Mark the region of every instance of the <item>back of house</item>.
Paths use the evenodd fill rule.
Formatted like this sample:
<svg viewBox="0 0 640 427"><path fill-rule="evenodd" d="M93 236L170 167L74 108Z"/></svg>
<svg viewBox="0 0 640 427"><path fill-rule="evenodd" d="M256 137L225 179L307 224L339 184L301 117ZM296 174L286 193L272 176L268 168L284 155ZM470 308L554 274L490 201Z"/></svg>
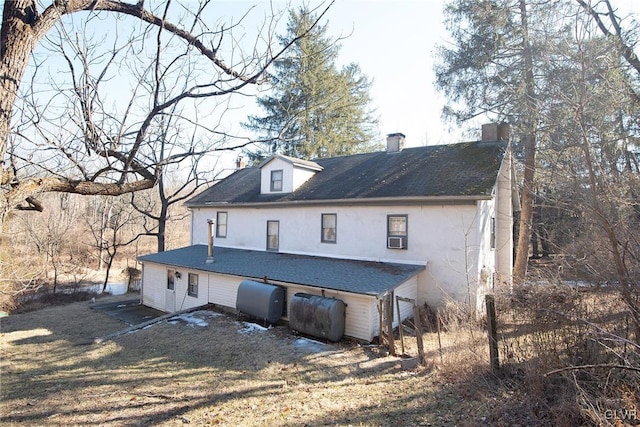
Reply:
<svg viewBox="0 0 640 427"><path fill-rule="evenodd" d="M191 211L191 246L162 253L143 256L143 303L167 312L210 303L235 310L238 286L245 279L284 287L286 300L282 316L286 321L290 302L297 292L345 301L345 335L368 341L380 333L380 302L399 296L419 304L441 305L450 300L476 305L498 284L511 280L513 245L513 214L518 205L514 169L503 125L486 125L480 141L446 145L404 148L404 134L388 135L386 151L308 161L275 154L257 166L242 168L185 203ZM395 322L412 314L412 307L405 304L398 313L391 313Z"/></svg>

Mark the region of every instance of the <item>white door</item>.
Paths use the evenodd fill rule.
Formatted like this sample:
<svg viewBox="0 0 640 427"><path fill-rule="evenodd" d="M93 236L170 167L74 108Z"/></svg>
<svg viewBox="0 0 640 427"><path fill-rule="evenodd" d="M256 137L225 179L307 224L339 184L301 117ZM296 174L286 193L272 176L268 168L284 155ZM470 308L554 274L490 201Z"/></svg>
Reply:
<svg viewBox="0 0 640 427"><path fill-rule="evenodd" d="M175 288L176 274L175 270L168 269L167 272L167 283L165 295L165 311L170 313L175 312L175 302L176 298L175 293Z"/></svg>

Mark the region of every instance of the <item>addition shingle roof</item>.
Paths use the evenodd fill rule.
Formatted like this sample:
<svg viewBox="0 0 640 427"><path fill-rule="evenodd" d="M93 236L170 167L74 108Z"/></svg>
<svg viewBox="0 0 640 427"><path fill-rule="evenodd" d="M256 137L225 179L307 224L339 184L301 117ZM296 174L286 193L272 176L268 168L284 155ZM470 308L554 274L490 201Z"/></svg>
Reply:
<svg viewBox="0 0 640 427"><path fill-rule="evenodd" d="M250 167L239 170L188 201L186 205L191 207L221 204L272 203L302 202L332 200L363 200L377 198L448 197L462 196L484 198L490 195L497 178L498 172L507 147L507 142L469 142L456 144L408 148L396 153L377 152L314 160L323 169L292 193L260 194L260 168Z"/></svg>
<svg viewBox="0 0 640 427"><path fill-rule="evenodd" d="M175 267L236 276L261 280L266 276L268 280L374 296L382 295L398 286L424 269L425 265L419 265L338 259L323 257L307 256L265 251L257 251L218 247L214 247L214 262L207 264L207 245L194 245L182 248L138 257L140 262L152 262Z"/></svg>

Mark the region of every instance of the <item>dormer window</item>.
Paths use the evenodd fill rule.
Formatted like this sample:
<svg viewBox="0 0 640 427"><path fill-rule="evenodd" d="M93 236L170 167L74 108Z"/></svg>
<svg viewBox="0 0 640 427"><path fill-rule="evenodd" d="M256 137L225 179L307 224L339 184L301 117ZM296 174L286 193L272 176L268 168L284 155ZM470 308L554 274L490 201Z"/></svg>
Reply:
<svg viewBox="0 0 640 427"><path fill-rule="evenodd" d="M261 171L261 175L260 194L291 193L295 191L308 180L324 168L314 162L298 159L282 155L276 154L265 160L258 166Z"/></svg>
<svg viewBox="0 0 640 427"><path fill-rule="evenodd" d="M272 170L271 173L271 178L270 191L275 192L281 192L283 188L283 170Z"/></svg>

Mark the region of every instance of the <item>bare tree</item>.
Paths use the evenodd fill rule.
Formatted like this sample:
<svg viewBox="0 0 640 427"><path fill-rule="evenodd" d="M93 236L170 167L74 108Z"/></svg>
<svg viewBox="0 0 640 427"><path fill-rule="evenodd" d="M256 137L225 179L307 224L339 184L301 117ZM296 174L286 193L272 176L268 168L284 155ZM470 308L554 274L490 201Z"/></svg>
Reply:
<svg viewBox="0 0 640 427"><path fill-rule="evenodd" d="M129 245L135 241L138 237L134 232L137 221L137 213L132 209L127 200L121 197L103 196L95 200L99 202L97 205L98 215L93 218L87 218L86 222L92 237L92 243L90 243L98 252L98 268L106 270L102 288L103 293L106 290L113 265L120 249Z"/></svg>
<svg viewBox="0 0 640 427"><path fill-rule="evenodd" d="M214 150L212 142L198 141L193 133L190 140L182 141L181 132L177 132L172 120L176 115L166 116L166 122L161 125L160 132L156 139L157 149L153 151L153 162L165 165L156 185L153 190L131 193L131 205L144 217L143 224L144 230L139 236L152 236L157 238L157 251L161 252L166 249L167 237L167 226L171 219L178 221L184 219L185 215L180 216L172 207L185 201L205 186L210 184L220 172L217 167L217 162L211 162L207 153ZM175 154L177 152L194 152L188 157ZM198 147L195 153L193 147Z"/></svg>
<svg viewBox="0 0 640 427"><path fill-rule="evenodd" d="M0 47L0 159L2 166L0 205L0 225L8 211L26 201L22 208L41 210L43 206L32 196L39 191L57 191L84 194L117 195L152 187L160 176L163 164L147 164L144 149L153 121L173 106L192 100L226 96L260 82L265 70L290 44L277 51L272 50L272 23L266 23L251 54L238 53L238 42L233 36L233 25L218 24L214 29L207 24L209 1L204 0L196 8L168 0L146 9L143 1L135 3L111 0L57 0L42 9L35 0L13 0L4 2ZM68 49L84 44L75 34L90 34L100 19L112 19L117 29L117 17L127 17L127 25L138 23L138 27L125 42L110 40L108 52L102 52L100 67L79 48L64 56L70 66L75 101L68 104L75 114L66 123L74 125L71 131L58 125L59 133L49 130L32 132L28 124L42 124L43 114L30 112L30 120L23 120L18 133L13 133L11 122L20 85L33 53L57 25L59 37L53 43ZM170 78L180 74L195 79L180 92L168 92L163 99L156 97L146 102L130 102L125 113L138 120L115 120L96 94L98 88L110 77L105 71L110 65L141 59L148 55L159 57L166 50L173 54L175 48L183 52L170 62L152 61L153 67L138 67L139 74L153 76L157 87L176 88ZM58 156L40 169L25 156L7 161L5 155L9 144L15 157L24 145L41 148L43 144ZM81 31L68 31L69 18L80 13L84 11L85 25ZM157 42L151 52L146 46L146 40L155 35ZM48 104L40 97L31 96L33 106ZM59 112L59 124L65 126L66 115ZM54 164L62 159L66 159L65 164ZM177 10L182 10L183 16L177 16Z"/></svg>

